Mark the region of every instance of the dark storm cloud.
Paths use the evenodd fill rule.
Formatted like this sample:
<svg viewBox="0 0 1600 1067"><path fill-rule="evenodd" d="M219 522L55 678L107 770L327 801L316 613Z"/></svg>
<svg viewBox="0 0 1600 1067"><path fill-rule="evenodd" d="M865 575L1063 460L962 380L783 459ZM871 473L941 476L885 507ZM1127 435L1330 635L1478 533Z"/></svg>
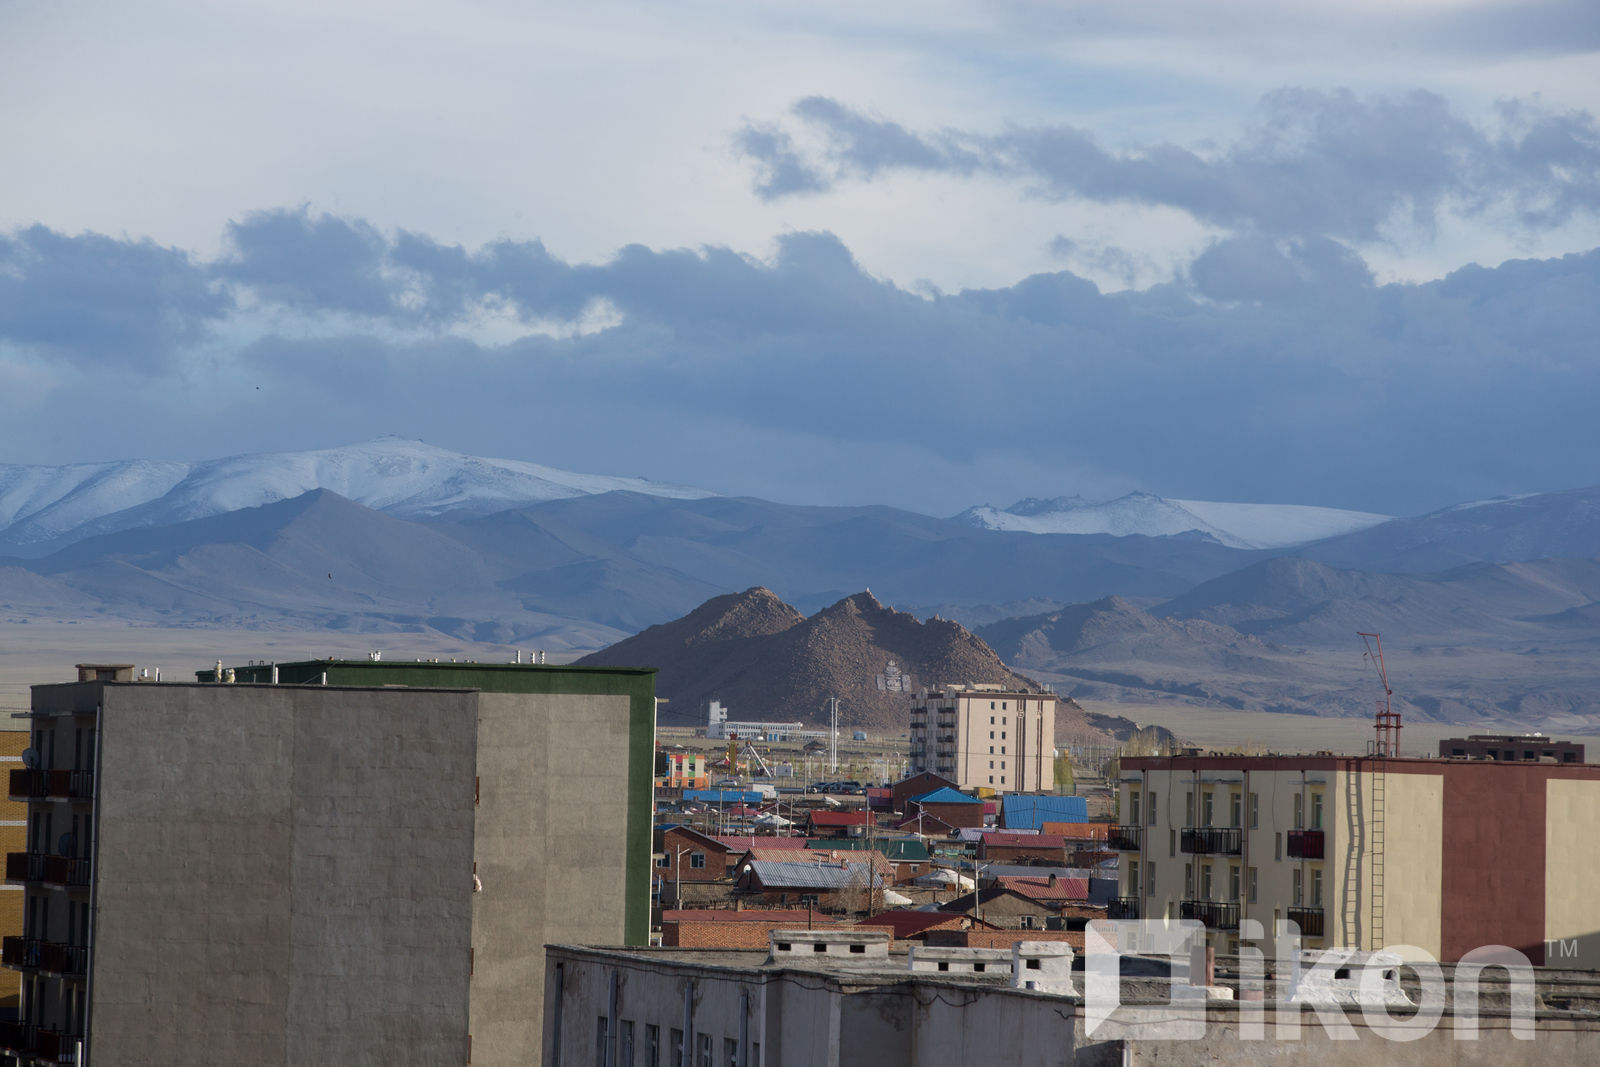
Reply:
<svg viewBox="0 0 1600 1067"><path fill-rule="evenodd" d="M145 241L128 241L91 233L72 236L35 226L0 236L0 341L75 364L143 371L159 369L174 352L198 339L232 307L229 297L213 285L205 268L192 262L186 253Z"/></svg>
<svg viewBox="0 0 1600 1067"><path fill-rule="evenodd" d="M1406 512L1487 493L1600 483L1600 423L1589 410L1600 391L1600 252L1460 270L1434 283L1377 285L1359 255L1329 237L1241 234L1216 241L1178 282L1110 295L1068 271L1038 274L1007 287L918 296L868 274L832 234L789 234L769 261L721 249L657 250L631 245L603 264L567 264L535 241L458 248L415 233L385 234L361 222L289 214L253 217L248 237L210 268L148 244L29 231L5 237L0 284L30 299L0 301L7 340L77 352L142 351L151 370L148 414L170 428L181 423L175 378L156 374L158 358L216 326L231 293L252 306L340 314L338 333L312 313L293 336L244 339L222 357L217 378L264 384L237 404L221 389L208 391L203 418L320 420L366 434L398 425L436 439L556 418L627 435L618 411L649 412L659 425L744 424L754 434L812 435L873 457L876 448L915 448L953 463L1017 463L1119 472L1155 491L1218 499L1298 500ZM530 333L506 345L473 340L470 324L485 305L540 323L573 319L598 300L618 310L621 323L594 332ZM758 485L764 458L733 436L724 462ZM127 294L154 294L157 314Z"/></svg>
<svg viewBox="0 0 1600 1067"><path fill-rule="evenodd" d="M872 180L896 170L966 175L980 172L1019 179L1038 197L1170 206L1221 227L1285 235L1315 234L1367 241L1396 216L1427 229L1445 206L1470 214L1509 201L1529 227L1557 226L1577 211L1600 208L1600 127L1587 112L1554 113L1526 100L1503 105L1501 129L1483 130L1454 114L1443 99L1425 92L1362 99L1349 92L1284 89L1262 98L1255 123L1235 144L1208 155L1174 144L1154 144L1123 153L1106 149L1089 132L1064 125L1013 128L997 135L949 130L920 134L822 97L801 99L791 110L796 123L819 134L822 148L812 159L799 154L783 129L769 126L764 141L739 133L735 144L757 167L756 193L766 199L825 190L844 180ZM805 183L772 181L780 164L786 173L805 174ZM782 145L781 161L771 146Z"/></svg>
<svg viewBox="0 0 1600 1067"><path fill-rule="evenodd" d="M1461 270L1429 285L1377 285L1361 257L1331 238L1241 235L1218 241L1195 261L1186 280L1145 290L1106 294L1068 271L1040 274L1001 288L919 297L869 275L831 234L794 234L765 263L724 249L658 251L631 245L606 264L565 265L537 244L501 243L468 253L409 235L389 242L385 271L399 259L440 313L492 297L530 319L561 316L600 298L621 311L622 324L585 336L531 337L497 348L449 338L398 347L382 343L294 342L310 366L345 361L352 382L382 378L394 387L385 403L406 407L452 395L494 396L511 419L520 391L497 389L496 382L536 383L539 394L600 413L616 403L656 409L685 421L733 416L758 426L873 447L910 442L957 463L1009 448L1040 462L1085 464L1128 472L1154 489L1227 499L1301 499L1400 511L1529 484L1547 488L1600 481L1600 429L1587 411L1600 383L1592 338L1600 333L1600 253ZM424 390L414 388L435 365L446 375ZM288 350L279 341L249 358Z"/></svg>

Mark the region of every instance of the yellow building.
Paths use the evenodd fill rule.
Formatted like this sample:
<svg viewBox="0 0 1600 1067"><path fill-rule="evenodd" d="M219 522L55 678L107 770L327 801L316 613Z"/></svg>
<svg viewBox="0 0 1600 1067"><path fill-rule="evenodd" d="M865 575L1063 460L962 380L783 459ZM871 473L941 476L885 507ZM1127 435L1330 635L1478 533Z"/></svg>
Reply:
<svg viewBox="0 0 1600 1067"><path fill-rule="evenodd" d="M1050 792L1054 787L1054 723L1058 700L1053 694L1012 691L998 685L947 685L943 690L928 692L914 703L910 715L909 776L928 771L955 782L962 791L988 788L996 793Z"/></svg>
<svg viewBox="0 0 1600 1067"><path fill-rule="evenodd" d="M1600 967L1600 899L1591 882L1600 860L1600 765L1564 763L1322 756L1272 757L1203 756L1123 759L1119 787L1121 824L1112 829L1109 844L1123 855L1119 897L1112 909L1113 918L1194 918L1206 924L1219 951L1237 950L1241 920L1256 920L1270 936L1278 919L1297 922L1308 947L1397 948L1410 945L1446 962L1483 945L1508 945L1540 964Z"/></svg>

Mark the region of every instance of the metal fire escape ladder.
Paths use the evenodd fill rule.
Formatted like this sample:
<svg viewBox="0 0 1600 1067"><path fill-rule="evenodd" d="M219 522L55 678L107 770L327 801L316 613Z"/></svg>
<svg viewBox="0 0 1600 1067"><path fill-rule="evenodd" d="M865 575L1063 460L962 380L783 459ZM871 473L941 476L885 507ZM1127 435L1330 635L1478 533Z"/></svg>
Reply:
<svg viewBox="0 0 1600 1067"><path fill-rule="evenodd" d="M1383 687L1383 696L1376 702L1375 735L1373 743L1372 790L1368 837L1370 882L1371 949L1379 949L1384 945L1386 769L1388 758L1399 756L1400 714L1391 707L1392 690L1388 683L1380 636L1375 633L1361 633L1367 657L1377 670Z"/></svg>
<svg viewBox="0 0 1600 1067"><path fill-rule="evenodd" d="M1386 755L1380 752L1373 764L1370 820L1371 922L1371 949L1378 950L1384 945L1385 859L1385 823Z"/></svg>

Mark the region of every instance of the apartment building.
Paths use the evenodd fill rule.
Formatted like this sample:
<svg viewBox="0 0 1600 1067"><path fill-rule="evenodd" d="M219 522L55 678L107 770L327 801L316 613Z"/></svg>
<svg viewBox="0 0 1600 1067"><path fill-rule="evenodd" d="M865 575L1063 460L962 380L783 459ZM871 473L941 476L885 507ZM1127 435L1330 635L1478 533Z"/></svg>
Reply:
<svg viewBox="0 0 1600 1067"><path fill-rule="evenodd" d="M1108 845L1123 856L1119 898L1111 906L1111 918L1192 918L1206 924L1220 952L1237 949L1242 919L1259 921L1269 937L1277 919L1296 922L1308 947L1414 946L1446 962L1483 945L1510 945L1537 963L1600 967L1600 897L1588 882L1600 865L1600 765L1331 756L1210 756L1124 758L1119 786L1120 823L1108 834Z"/></svg>
<svg viewBox="0 0 1600 1067"><path fill-rule="evenodd" d="M648 941L654 686L649 669L318 661L217 672L235 682L136 682L131 666L83 667L77 683L34 686L28 718L39 769L11 776L11 794L28 802L28 849L6 856L6 882L24 887L26 936L4 944L4 964L23 975L23 1018L0 1026L0 1046L27 1063L134 1064L342 1062L524 1064L540 1055L545 942L562 937L640 945ZM583 802L563 801L564 784L584 782Z"/></svg>
<svg viewBox="0 0 1600 1067"><path fill-rule="evenodd" d="M1054 727L1057 702L1055 695L1008 690L998 685L946 685L943 689L920 694L910 711L909 775L929 772L953 782L959 790L990 789L997 793L1045 792L1054 789Z"/></svg>

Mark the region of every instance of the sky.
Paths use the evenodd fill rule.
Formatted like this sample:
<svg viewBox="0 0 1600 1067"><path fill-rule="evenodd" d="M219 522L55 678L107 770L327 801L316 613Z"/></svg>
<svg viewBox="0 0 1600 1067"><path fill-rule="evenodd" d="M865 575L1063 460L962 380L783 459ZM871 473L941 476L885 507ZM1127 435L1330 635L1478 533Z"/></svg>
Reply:
<svg viewBox="0 0 1600 1067"><path fill-rule="evenodd" d="M1410 515L1464 500L1600 484L1600 8L1588 0L1354 0L1338 5L1245 0L1058 3L371 3L0 0L0 462L58 464L133 458L200 460L241 453L331 447L391 433L470 453L801 503L883 502L935 515L1030 497L1148 492L1188 499L1313 504Z"/></svg>

